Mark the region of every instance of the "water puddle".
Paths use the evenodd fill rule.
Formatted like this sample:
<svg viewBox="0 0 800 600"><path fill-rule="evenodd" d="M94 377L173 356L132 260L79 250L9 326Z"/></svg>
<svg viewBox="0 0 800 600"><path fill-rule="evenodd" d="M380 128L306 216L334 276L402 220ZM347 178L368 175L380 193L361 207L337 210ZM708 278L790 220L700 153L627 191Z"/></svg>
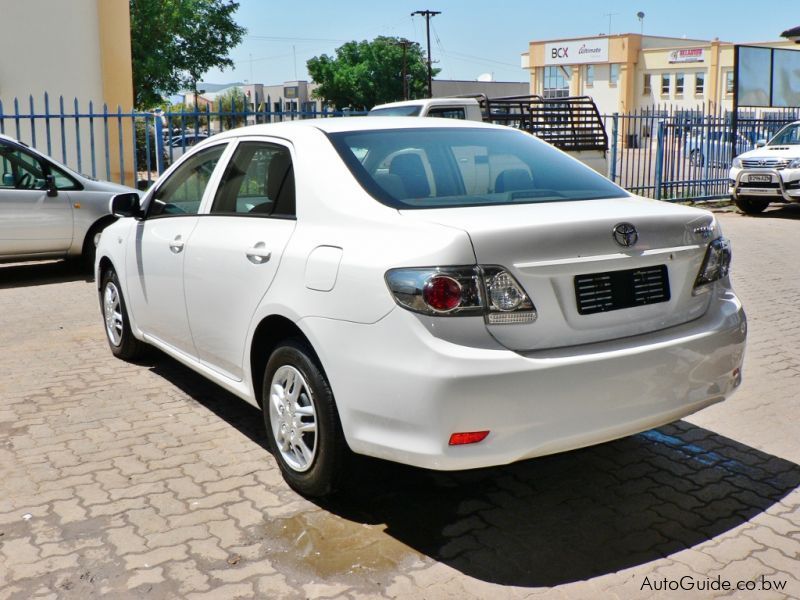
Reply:
<svg viewBox="0 0 800 600"><path fill-rule="evenodd" d="M316 510L300 513L288 518L276 519L265 524L267 538L275 542L269 556L273 563L284 563L289 567L310 569L317 577L326 578L338 575L375 573L395 571L401 563L422 557L418 553L384 532L385 525L371 525L352 522L325 511Z"/></svg>

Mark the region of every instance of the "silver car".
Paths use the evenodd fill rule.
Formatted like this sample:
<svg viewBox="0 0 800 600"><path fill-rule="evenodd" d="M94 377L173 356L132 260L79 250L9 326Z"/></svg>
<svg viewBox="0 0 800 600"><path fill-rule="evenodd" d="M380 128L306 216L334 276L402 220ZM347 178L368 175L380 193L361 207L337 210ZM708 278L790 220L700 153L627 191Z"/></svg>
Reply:
<svg viewBox="0 0 800 600"><path fill-rule="evenodd" d="M32 148L7 136L0 135L0 262L74 257L83 259L87 267L93 264L96 245L103 229L115 220L109 211L109 200L114 194L137 191L132 188L104 181L96 181L73 171Z"/></svg>

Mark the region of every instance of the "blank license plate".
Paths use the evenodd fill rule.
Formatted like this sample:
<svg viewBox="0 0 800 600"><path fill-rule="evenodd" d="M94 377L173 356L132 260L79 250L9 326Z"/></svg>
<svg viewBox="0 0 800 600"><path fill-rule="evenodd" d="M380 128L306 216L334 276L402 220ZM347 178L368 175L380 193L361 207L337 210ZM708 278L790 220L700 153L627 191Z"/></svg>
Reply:
<svg viewBox="0 0 800 600"><path fill-rule="evenodd" d="M772 181L772 177L769 175L748 175L748 182L766 183L770 183Z"/></svg>

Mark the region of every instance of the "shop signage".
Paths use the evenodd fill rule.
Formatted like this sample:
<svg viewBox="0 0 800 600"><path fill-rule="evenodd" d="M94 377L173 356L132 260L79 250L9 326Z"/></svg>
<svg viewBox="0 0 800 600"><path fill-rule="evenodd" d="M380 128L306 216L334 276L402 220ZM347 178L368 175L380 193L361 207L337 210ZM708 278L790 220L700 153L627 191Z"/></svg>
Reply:
<svg viewBox="0 0 800 600"><path fill-rule="evenodd" d="M669 53L669 63L681 63L704 62L704 48L685 48L683 49L674 50Z"/></svg>
<svg viewBox="0 0 800 600"><path fill-rule="evenodd" d="M545 44L544 65L579 64L609 62L609 46L608 39L585 39Z"/></svg>

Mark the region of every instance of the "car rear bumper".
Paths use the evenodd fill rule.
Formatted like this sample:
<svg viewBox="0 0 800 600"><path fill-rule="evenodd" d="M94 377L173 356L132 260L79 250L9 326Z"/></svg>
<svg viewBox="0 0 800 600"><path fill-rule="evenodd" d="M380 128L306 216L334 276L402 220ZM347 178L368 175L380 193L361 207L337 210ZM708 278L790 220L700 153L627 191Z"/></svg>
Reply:
<svg viewBox="0 0 800 600"><path fill-rule="evenodd" d="M320 355L334 391L346 439L355 452L431 469L454 470L497 465L600 443L671 422L728 397L739 384L746 337L746 319L736 295L719 288L707 314L693 322L649 334L581 346L522 354L497 347L478 348L454 344L434 337L416 316L398 307L378 323L367 325L317 318L302 320L317 349L337 348ZM491 431L486 440L472 445L448 446L452 432Z"/></svg>

